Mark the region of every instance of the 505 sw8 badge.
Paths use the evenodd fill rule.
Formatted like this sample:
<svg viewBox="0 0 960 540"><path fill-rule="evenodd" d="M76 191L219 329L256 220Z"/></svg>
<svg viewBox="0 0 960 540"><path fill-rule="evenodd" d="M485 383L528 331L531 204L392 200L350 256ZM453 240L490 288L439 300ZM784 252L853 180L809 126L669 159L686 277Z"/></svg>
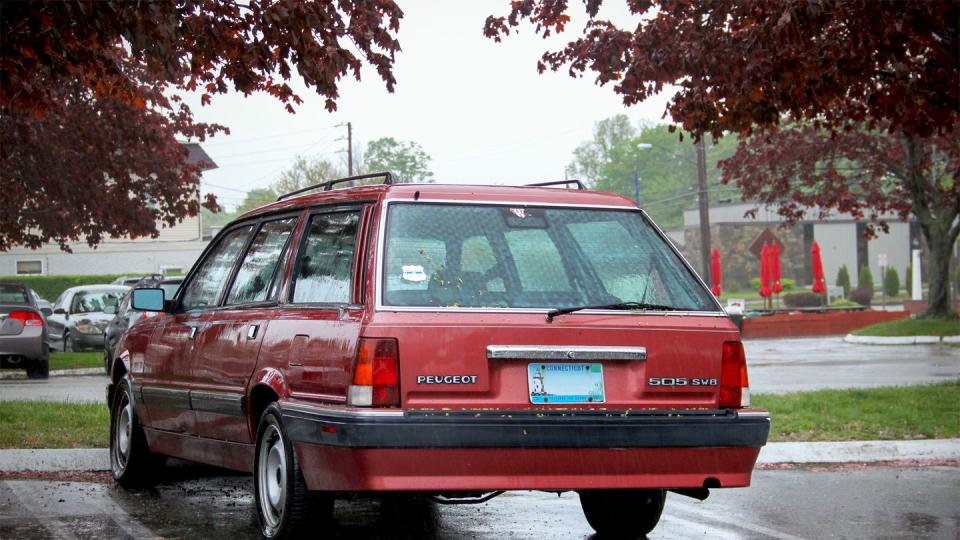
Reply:
<svg viewBox="0 0 960 540"><path fill-rule="evenodd" d="M425 494L451 502L476 502L506 490L577 491L587 522L601 534L644 535L658 523L667 490L703 499L711 488L746 487L770 426L767 412L750 408L746 363L738 331L696 274L643 211L619 195L589 192L576 182L522 187L393 184L389 172L315 185L313 194L295 192L239 218L215 237L171 299L160 289L133 290L132 307L159 313L132 326L118 342L109 388L112 476L125 487L152 483L166 455L251 472L260 532L267 538L293 537L330 519L336 497L391 491ZM383 184L334 189L349 180L383 178Z"/></svg>

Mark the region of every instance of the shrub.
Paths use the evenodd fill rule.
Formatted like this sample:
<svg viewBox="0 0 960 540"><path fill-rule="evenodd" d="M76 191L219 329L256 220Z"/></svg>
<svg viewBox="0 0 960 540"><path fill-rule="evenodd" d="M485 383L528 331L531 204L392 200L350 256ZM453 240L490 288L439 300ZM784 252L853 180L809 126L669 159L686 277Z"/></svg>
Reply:
<svg viewBox="0 0 960 540"><path fill-rule="evenodd" d="M45 276L20 276L0 277L0 280L21 282L32 289L41 297L51 302L55 302L62 292L68 288L81 285L109 284L120 275L67 275Z"/></svg>
<svg viewBox="0 0 960 540"><path fill-rule="evenodd" d="M784 291L789 291L795 289L796 285L796 280L787 278L783 278L781 281L781 284Z"/></svg>
<svg viewBox="0 0 960 540"><path fill-rule="evenodd" d="M761 283L761 279L758 277L753 277L755 278L750 278L749 282L751 290L759 290Z"/></svg>
<svg viewBox="0 0 960 540"><path fill-rule="evenodd" d="M802 292L796 293L786 294L782 296L783 303L788 307L817 307L822 306L823 300L823 296L810 292Z"/></svg>
<svg viewBox="0 0 960 540"><path fill-rule="evenodd" d="M849 296L851 285L849 271L846 265L842 265L838 270L835 285L843 288L844 296Z"/></svg>
<svg viewBox="0 0 960 540"><path fill-rule="evenodd" d="M860 268L858 276L858 289L862 289L869 290L872 296L874 289L874 283L872 273L869 266L864 266Z"/></svg>
<svg viewBox="0 0 960 540"><path fill-rule="evenodd" d="M894 268L890 267L886 271L883 282L883 287L884 293L888 296L895 296L899 293L900 287L900 282L898 273Z"/></svg>
<svg viewBox="0 0 960 540"><path fill-rule="evenodd" d="M859 287L852 291L849 297L852 300L863 306L870 306L872 300L873 292L872 288L868 289Z"/></svg>
<svg viewBox="0 0 960 540"><path fill-rule="evenodd" d="M904 288L907 294L912 294L912 266L908 266L906 270ZM960 268L958 268L958 276L960 276Z"/></svg>
<svg viewBox="0 0 960 540"><path fill-rule="evenodd" d="M833 301L830 305L831 307L846 308L858 308L863 307L858 303L848 299L842 299L838 298L837 300Z"/></svg>

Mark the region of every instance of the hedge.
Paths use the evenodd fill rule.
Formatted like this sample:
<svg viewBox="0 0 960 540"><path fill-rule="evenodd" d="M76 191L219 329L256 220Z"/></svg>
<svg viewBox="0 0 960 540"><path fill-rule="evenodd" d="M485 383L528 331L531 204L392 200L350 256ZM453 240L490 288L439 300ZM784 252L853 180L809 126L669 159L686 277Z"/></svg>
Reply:
<svg viewBox="0 0 960 540"><path fill-rule="evenodd" d="M45 276L14 276L0 277L0 281L14 281L23 283L35 291L40 297L53 303L65 289L72 287L83 285L109 284L121 274L109 274L107 275L67 275Z"/></svg>

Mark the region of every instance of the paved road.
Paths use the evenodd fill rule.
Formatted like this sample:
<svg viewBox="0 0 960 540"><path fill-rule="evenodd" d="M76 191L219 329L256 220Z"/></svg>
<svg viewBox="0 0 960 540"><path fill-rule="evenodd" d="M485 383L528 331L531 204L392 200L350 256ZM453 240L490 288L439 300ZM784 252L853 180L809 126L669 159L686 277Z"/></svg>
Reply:
<svg viewBox="0 0 960 540"><path fill-rule="evenodd" d="M749 369L751 393L779 393L834 388L858 388L920 384L960 379L960 348L935 345L915 345L883 346L845 343L841 337L748 340L744 342Z"/></svg>
<svg viewBox="0 0 960 540"><path fill-rule="evenodd" d="M914 469L874 467L840 472L760 471L755 474L753 488L715 491L705 503L670 494L661 523L649 537L655 539L694 538L909 538L956 539L960 528L960 468L938 467ZM101 484L9 480L0 482L0 538L102 538L209 537L233 539L258 538L252 506L251 482L246 476L224 476L212 469L184 467L155 490L132 492ZM443 506L402 498L337 502L333 538L453 538L572 539L591 538L592 532L582 515L576 494L508 493L481 505Z"/></svg>

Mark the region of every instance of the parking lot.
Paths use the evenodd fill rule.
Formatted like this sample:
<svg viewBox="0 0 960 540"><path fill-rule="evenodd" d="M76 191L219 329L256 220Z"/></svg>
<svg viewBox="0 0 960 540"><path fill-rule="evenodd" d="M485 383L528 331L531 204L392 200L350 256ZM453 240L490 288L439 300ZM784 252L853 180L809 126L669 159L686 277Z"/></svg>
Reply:
<svg viewBox="0 0 960 540"><path fill-rule="evenodd" d="M960 467L898 468L874 466L832 470L757 470L750 489L715 490L704 503L670 493L660 525L649 537L653 539L705 538L910 538L955 539L960 521ZM180 466L155 490L129 492L101 483L10 480L0 482L0 538L229 538L237 540L258 537L249 478L204 467ZM583 517L576 494L508 493L481 505L443 506L409 497L337 502L331 538L530 538L591 538L592 531Z"/></svg>

